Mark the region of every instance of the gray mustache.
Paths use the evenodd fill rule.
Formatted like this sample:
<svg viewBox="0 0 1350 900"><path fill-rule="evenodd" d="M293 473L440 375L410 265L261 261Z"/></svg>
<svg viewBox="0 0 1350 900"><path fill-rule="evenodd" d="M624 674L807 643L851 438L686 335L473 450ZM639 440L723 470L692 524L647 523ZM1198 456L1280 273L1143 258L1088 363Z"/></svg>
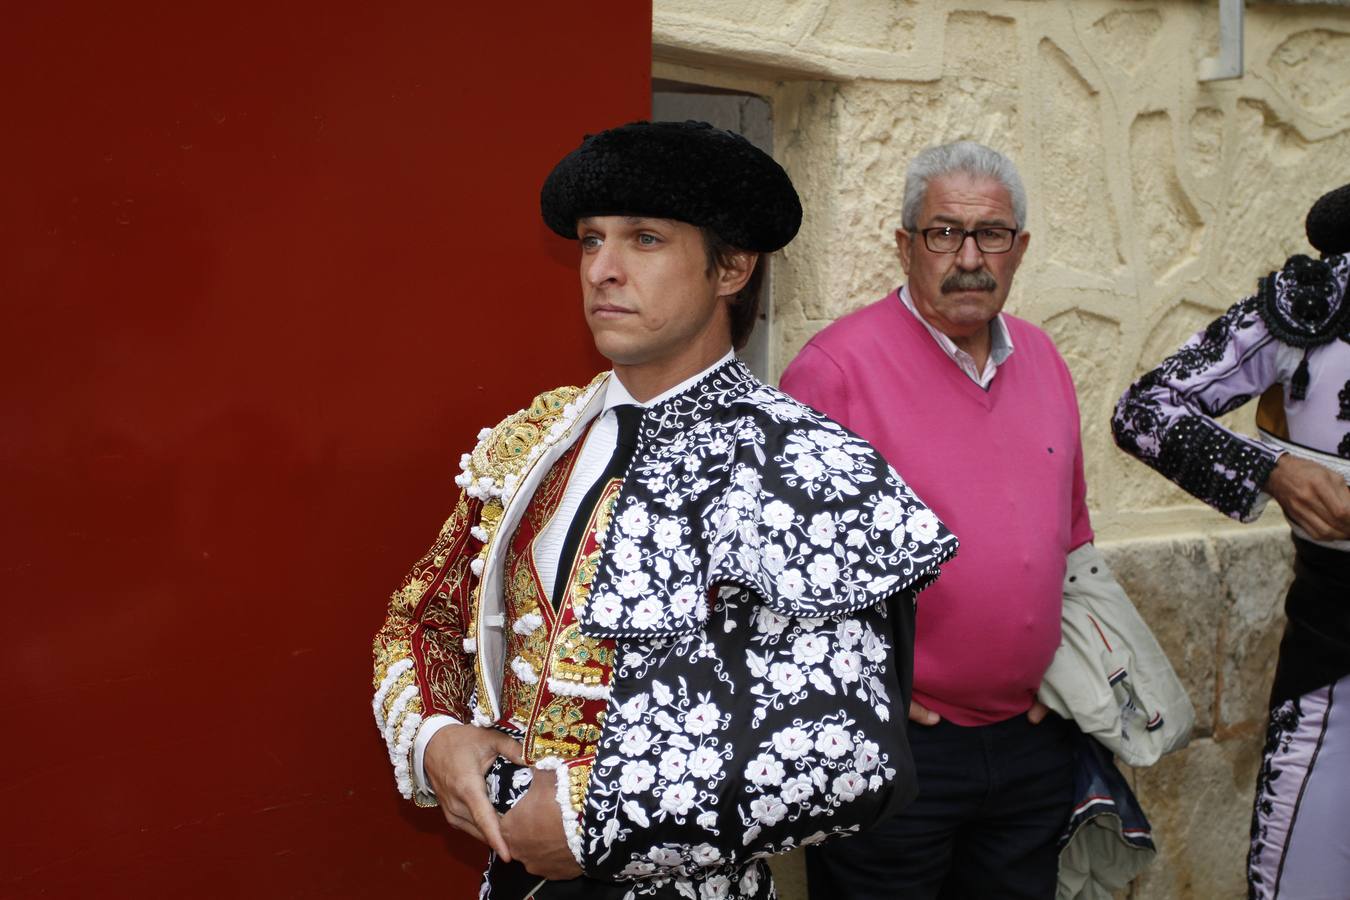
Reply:
<svg viewBox="0 0 1350 900"><path fill-rule="evenodd" d="M953 273L943 280L940 286L941 292L945 294L960 291L980 291L993 292L997 287L997 282L987 270L982 269L974 272L960 271Z"/></svg>

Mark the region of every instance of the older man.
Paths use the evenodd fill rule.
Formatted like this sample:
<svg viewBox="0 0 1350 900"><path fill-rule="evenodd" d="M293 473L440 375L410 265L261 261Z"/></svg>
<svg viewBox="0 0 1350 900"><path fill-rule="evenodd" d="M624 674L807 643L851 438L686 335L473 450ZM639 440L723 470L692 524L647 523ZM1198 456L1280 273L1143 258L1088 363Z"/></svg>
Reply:
<svg viewBox="0 0 1350 900"><path fill-rule="evenodd" d="M867 826L913 796L904 720L890 711L908 700L913 598L955 548L955 541L870 446L754 378L734 356L755 321L751 278L761 256L788 243L799 226L800 206L786 172L741 137L700 123L643 123L594 134L553 169L541 192L544 221L560 236L578 241L583 311L598 348L614 365L584 388L553 389L489 430L461 463L463 493L435 545L395 594L375 646L375 712L402 793L491 847L485 898L765 898L773 895L763 857Z"/></svg>
<svg viewBox="0 0 1350 900"><path fill-rule="evenodd" d="M909 166L897 245L907 283L881 300L833 323L809 342L783 375L782 389L871 441L961 539L961 552L918 606L911 736L920 793L909 809L865 834L823 849L810 859L813 890L829 885L845 897L1051 898L1056 886L1056 841L1072 804L1072 728L1036 702L1037 688L1059 644L1063 580L1068 552L1093 539L1087 510L1076 397L1068 369L1050 340L1038 327L1001 312L1027 243L1025 190L1011 161L985 146L963 142L926 149Z"/></svg>

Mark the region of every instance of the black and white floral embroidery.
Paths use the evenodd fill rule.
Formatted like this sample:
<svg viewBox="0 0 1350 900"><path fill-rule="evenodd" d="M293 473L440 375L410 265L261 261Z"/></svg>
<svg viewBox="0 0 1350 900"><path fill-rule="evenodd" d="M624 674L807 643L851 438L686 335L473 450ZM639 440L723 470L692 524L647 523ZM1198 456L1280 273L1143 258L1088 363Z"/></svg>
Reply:
<svg viewBox="0 0 1350 900"><path fill-rule="evenodd" d="M806 619L779 615L744 588L723 588L705 630L673 639L621 641L607 728L591 772L583 823L587 872L618 878L677 877L695 881L745 866L749 861L868 826L895 800L897 765L909 766L901 711L892 716L901 694L892 660L890 607L877 604L849 617ZM728 635L738 635L736 656L727 658Z"/></svg>
<svg viewBox="0 0 1350 900"><path fill-rule="evenodd" d="M751 589L779 613L812 616L846 612L879 602L902 590L917 592L937 575L939 565L955 552L956 540L868 444L813 411L755 380L739 361L728 362L702 383L645 414L638 450L616 504L616 515L604 539L604 558L581 620L586 633L602 637L677 635L700 629L709 609L703 599L714 584L737 584Z"/></svg>
<svg viewBox="0 0 1350 900"><path fill-rule="evenodd" d="M690 898L754 897L768 886L761 858L867 826L914 791L896 642L912 643L913 598L955 551L957 541L868 444L751 376L734 360L714 371L700 385L644 413L638 448L615 506L591 595L579 615L584 631L618 641L604 732L591 767L581 820L584 869L594 877L633 881L638 894L664 883Z"/></svg>

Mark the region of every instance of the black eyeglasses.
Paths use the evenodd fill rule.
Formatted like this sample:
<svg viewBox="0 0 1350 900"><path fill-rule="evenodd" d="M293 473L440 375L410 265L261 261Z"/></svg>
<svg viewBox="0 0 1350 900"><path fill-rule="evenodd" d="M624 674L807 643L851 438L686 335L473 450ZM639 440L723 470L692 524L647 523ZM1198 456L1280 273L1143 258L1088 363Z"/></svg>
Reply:
<svg viewBox="0 0 1350 900"><path fill-rule="evenodd" d="M940 226L921 230L927 250L937 253L955 253L960 251L967 237L973 237L979 252L993 254L1008 252L1012 247L1018 229L1002 227L985 227L969 230L947 226Z"/></svg>

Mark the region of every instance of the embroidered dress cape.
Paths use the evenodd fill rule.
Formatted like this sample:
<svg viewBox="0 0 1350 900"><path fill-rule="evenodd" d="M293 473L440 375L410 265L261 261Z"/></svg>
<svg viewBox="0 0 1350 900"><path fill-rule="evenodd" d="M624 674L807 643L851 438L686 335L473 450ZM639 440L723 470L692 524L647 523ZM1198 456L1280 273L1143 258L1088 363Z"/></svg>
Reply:
<svg viewBox="0 0 1350 900"><path fill-rule="evenodd" d="M772 889L760 858L867 826L912 798L915 788L904 726L911 683L914 598L956 549L956 540L872 448L843 428L760 382L734 359L712 371L694 387L644 411L635 455L617 495L589 595L576 609L582 633L614 644L609 682L597 687L607 702L596 753L581 759L536 758L538 768L560 768L558 797L573 851L588 877L631 882L637 896L673 886L684 896L758 897ZM388 618L375 643L375 712L402 794L430 806L412 778L412 746L423 717L438 712L483 725L497 721L504 665L503 556L538 482L598 413L605 383L603 375L584 389L559 388L480 435L479 445L462 459L461 496L435 544L391 599Z"/></svg>

